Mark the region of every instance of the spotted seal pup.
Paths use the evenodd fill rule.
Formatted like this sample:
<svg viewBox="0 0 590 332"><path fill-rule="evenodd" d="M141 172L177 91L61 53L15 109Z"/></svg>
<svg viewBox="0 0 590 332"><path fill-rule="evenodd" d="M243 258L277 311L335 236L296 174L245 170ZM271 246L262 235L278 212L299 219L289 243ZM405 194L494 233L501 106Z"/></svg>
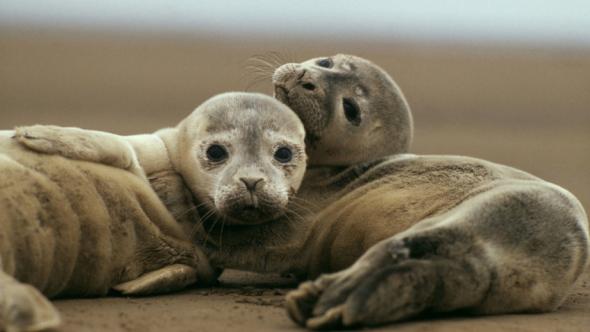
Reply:
<svg viewBox="0 0 590 332"><path fill-rule="evenodd" d="M60 325L59 314L41 293L50 298L65 296L102 296L112 289L131 295L155 294L180 289L197 281L207 283L217 278L217 271L210 266L199 245L204 241L201 222L206 220L209 209L223 216L222 225L247 225L276 219L284 215L290 197L299 187L306 165L303 125L291 110L271 97L259 94L226 93L206 101L176 127L162 130L154 134L125 137L99 132L91 132L88 139L113 143L102 147L117 157L93 162L66 159L61 156L34 153L19 144L23 130L1 132L0 142L0 328L12 331L32 331ZM100 155L100 151L77 150L87 160ZM49 142L38 139L34 142L50 149ZM115 165L130 171L104 166L115 159ZM77 136L75 142L85 147L84 137ZM152 187L145 181L152 180Z"/></svg>

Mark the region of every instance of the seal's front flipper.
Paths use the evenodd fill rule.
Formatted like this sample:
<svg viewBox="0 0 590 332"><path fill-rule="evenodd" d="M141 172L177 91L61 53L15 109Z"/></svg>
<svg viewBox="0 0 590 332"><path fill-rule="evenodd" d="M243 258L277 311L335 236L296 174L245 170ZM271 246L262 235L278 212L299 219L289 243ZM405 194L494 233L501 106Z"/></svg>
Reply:
<svg viewBox="0 0 590 332"><path fill-rule="evenodd" d="M179 264L174 264L142 275L136 279L114 286L113 289L125 295L136 295L136 296L157 294L178 291L188 286L197 282L197 273L196 269L187 265Z"/></svg>
<svg viewBox="0 0 590 332"><path fill-rule="evenodd" d="M126 141L125 137L105 132L83 129L72 127L64 127L48 125L35 125L33 126L17 127L13 137L18 143L30 150L44 154L58 155L70 159L99 163L119 168L125 169L145 179L145 175L140 165L133 147Z"/></svg>
<svg viewBox="0 0 590 332"><path fill-rule="evenodd" d="M102 158L100 156L104 139L95 134L99 132L70 127L62 127L50 125L35 125L33 126L16 127L13 138L21 144L31 150L41 153L59 155L71 159L97 162ZM115 167L119 160L114 160L111 164Z"/></svg>
<svg viewBox="0 0 590 332"><path fill-rule="evenodd" d="M19 331L40 331L56 327L61 324L61 319L59 314L55 307L36 289L29 285L20 283L13 279L0 275L0 331L14 332Z"/></svg>

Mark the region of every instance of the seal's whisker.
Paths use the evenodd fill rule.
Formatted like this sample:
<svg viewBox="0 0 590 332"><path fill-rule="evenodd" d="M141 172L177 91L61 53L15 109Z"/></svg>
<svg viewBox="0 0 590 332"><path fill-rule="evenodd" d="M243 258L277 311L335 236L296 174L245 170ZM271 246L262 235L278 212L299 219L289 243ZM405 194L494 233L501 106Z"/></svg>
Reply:
<svg viewBox="0 0 590 332"><path fill-rule="evenodd" d="M269 55L273 60L277 67L284 64L289 62L283 54L283 53L276 51L273 51L269 52Z"/></svg>
<svg viewBox="0 0 590 332"><path fill-rule="evenodd" d="M243 76L243 79L246 80L259 80L261 79L268 80L270 84L272 77L273 72L267 72L259 71L257 72L252 72L248 74Z"/></svg>
<svg viewBox="0 0 590 332"><path fill-rule="evenodd" d="M265 68L247 67L243 77L246 78L250 76L254 76L258 77L263 76L266 78L271 78L274 71L269 69Z"/></svg>
<svg viewBox="0 0 590 332"><path fill-rule="evenodd" d="M283 55L276 51L271 51L266 53L254 55L247 59L244 66L245 70L243 78L248 80L245 90L248 91L254 86L264 81L271 81L272 76L277 68L286 63Z"/></svg>
<svg viewBox="0 0 590 332"><path fill-rule="evenodd" d="M251 82L247 84L244 90L247 91L249 91L251 88L264 81L270 81L267 77L263 77L251 81Z"/></svg>
<svg viewBox="0 0 590 332"><path fill-rule="evenodd" d="M259 65L253 64L246 67L246 72L243 73L242 79L247 81L245 90L247 91L254 86L264 81L270 82L275 69Z"/></svg>
<svg viewBox="0 0 590 332"><path fill-rule="evenodd" d="M219 235L219 250L222 250L223 248L223 234L224 226L226 222L226 218L224 217L222 217L221 224L221 229Z"/></svg>
<svg viewBox="0 0 590 332"><path fill-rule="evenodd" d="M193 205L181 212L174 215L176 219L182 217L191 212L198 210L200 208L209 206L207 202L202 202L196 205Z"/></svg>
<svg viewBox="0 0 590 332"><path fill-rule="evenodd" d="M301 220L299 221L303 221L302 222L306 220L306 218L300 214L296 212L293 210L289 211Z"/></svg>
<svg viewBox="0 0 590 332"><path fill-rule="evenodd" d="M262 59L266 64L266 66L274 71L280 64L272 55L268 54Z"/></svg>
<svg viewBox="0 0 590 332"><path fill-rule="evenodd" d="M264 59L259 57L252 57L249 61L248 63L252 66L256 66L260 68L264 68L268 70L269 69L274 71L276 64L275 64Z"/></svg>
<svg viewBox="0 0 590 332"><path fill-rule="evenodd" d="M251 72L244 75L245 80L246 79L255 78L262 78L267 79L270 81L272 77L273 73L273 71L259 70L255 71L251 71Z"/></svg>
<svg viewBox="0 0 590 332"><path fill-rule="evenodd" d="M285 217L289 223L295 225L304 224L306 221L307 220L299 215L295 214L292 210L288 210L284 215L284 219Z"/></svg>
<svg viewBox="0 0 590 332"><path fill-rule="evenodd" d="M215 214L215 210L210 209L212 210L207 210L207 212L201 218L200 222L195 224L195 225L191 231L190 237L193 238L196 234L197 236L197 232L209 218Z"/></svg>
<svg viewBox="0 0 590 332"><path fill-rule="evenodd" d="M313 210L302 205L293 201L291 203L293 207L300 209L304 213L309 214L313 214L314 212Z"/></svg>
<svg viewBox="0 0 590 332"><path fill-rule="evenodd" d="M245 81L251 82L252 81L259 81L264 80L268 82L270 84L272 80L272 73L253 73L253 74L246 77L247 76L244 77Z"/></svg>
<svg viewBox="0 0 590 332"><path fill-rule="evenodd" d="M244 69L253 70L257 70L266 72L270 72L274 71L274 66L262 65L264 64L256 63L250 63L244 67Z"/></svg>
<svg viewBox="0 0 590 332"><path fill-rule="evenodd" d="M208 203L204 201L196 205L193 206L196 208L200 208L204 206L207 206L208 204ZM207 181L206 179L205 181Z"/></svg>
<svg viewBox="0 0 590 332"><path fill-rule="evenodd" d="M272 77L272 73L265 73L259 72L257 73L253 73L249 75L243 77L245 81L260 80L267 80L270 84Z"/></svg>
<svg viewBox="0 0 590 332"><path fill-rule="evenodd" d="M286 215L284 216L287 222L292 225L296 225L302 221L297 220L293 220L292 216L288 214L284 214ZM285 241L287 240L288 236L285 234L279 233L279 236Z"/></svg>
<svg viewBox="0 0 590 332"><path fill-rule="evenodd" d="M297 196L292 196L289 198L293 201L297 201L301 204L306 205L308 205L316 209L318 208L318 205L310 201Z"/></svg>
<svg viewBox="0 0 590 332"><path fill-rule="evenodd" d="M217 223L220 219L221 218L217 217L216 218L213 222L211 226L205 231L206 235L205 236L205 240L203 241L203 245L207 245L206 244L208 241L210 233L213 231Z"/></svg>
<svg viewBox="0 0 590 332"><path fill-rule="evenodd" d="M178 219L185 216L189 213L194 211L197 210L197 207L193 206L189 208L188 208L181 212L177 213L174 214L174 218L177 219Z"/></svg>

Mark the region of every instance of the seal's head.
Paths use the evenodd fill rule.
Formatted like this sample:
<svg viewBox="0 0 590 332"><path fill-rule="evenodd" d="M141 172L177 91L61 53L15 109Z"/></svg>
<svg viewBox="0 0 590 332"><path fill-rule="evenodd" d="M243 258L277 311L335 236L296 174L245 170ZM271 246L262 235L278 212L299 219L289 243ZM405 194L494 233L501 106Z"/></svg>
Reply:
<svg viewBox="0 0 590 332"><path fill-rule="evenodd" d="M305 134L302 123L289 108L272 97L260 94L235 92L221 94L210 99L201 105L186 119L178 126L179 144L179 171L198 200L224 217L226 224L256 224L268 221L286 212L287 204L290 198L300 186L306 166L306 159L304 142Z"/></svg>
<svg viewBox="0 0 590 332"><path fill-rule="evenodd" d="M386 72L369 61L355 56L338 54L330 57L315 58L301 63L288 63L277 68L273 75L275 97L293 109L303 122L307 133L306 142L311 165L349 165L374 159L389 155L408 152L412 137L412 119L409 107L400 89Z"/></svg>

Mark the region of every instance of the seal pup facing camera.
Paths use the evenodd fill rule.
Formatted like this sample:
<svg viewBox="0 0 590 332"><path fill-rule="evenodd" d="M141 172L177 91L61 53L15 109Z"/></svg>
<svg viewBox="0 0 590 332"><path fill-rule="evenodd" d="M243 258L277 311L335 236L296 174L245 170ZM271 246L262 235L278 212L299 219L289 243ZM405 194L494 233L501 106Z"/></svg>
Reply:
<svg viewBox="0 0 590 332"><path fill-rule="evenodd" d="M49 297L105 295L110 287L129 295L155 294L180 289L196 281L207 282L217 277L198 245L200 223L198 211L214 212L227 224L245 225L273 220L284 214L289 198L299 187L306 163L303 126L291 110L271 97L256 94L228 93L209 99L176 127L162 130L155 134L124 137L102 132L86 132L89 136L80 135L80 130L66 130L68 137L78 139L78 146L85 146L84 137L111 145L93 147L99 150L80 150L86 161L67 160L62 157L38 154L26 149L19 142L23 130L3 133L0 143L0 159L3 205L0 223L0 264L0 328L19 331L39 330L58 325L60 320L56 311L38 291ZM183 213L192 212L195 219L174 218L155 193L156 186L169 188L160 192L174 212L186 205ZM139 176L100 164L114 159L101 159L99 151L108 151L124 158L114 162L116 166L129 170ZM40 139L35 142L48 149L54 148L51 141ZM70 146L54 140L62 148ZM62 155L75 152L62 149ZM27 140L36 140L33 136L26 134ZM98 157L95 163L90 163L88 159ZM145 182L151 178L152 188Z"/></svg>
<svg viewBox="0 0 590 332"><path fill-rule="evenodd" d="M357 57L337 55L333 57L313 59L300 64L288 64L278 69L274 76L278 97L297 113L306 127L310 164L297 197L313 204L297 212L296 223L276 222L246 227L222 227L211 224L210 238L223 238L223 246L208 245L207 254L213 266L238 268L257 271L291 272L303 278L317 278L321 273L341 271L320 277L288 295L287 305L290 315L296 322L309 328L331 328L382 324L412 317L423 312L441 312L463 309L485 314L505 312L546 311L557 307L588 262L588 227L585 212L575 197L563 189L519 170L473 158L453 156L418 156L406 154L411 140L412 126L410 111L401 92L387 73L368 61ZM362 86L364 99L352 100L357 86ZM37 147L25 137L22 142Z"/></svg>

